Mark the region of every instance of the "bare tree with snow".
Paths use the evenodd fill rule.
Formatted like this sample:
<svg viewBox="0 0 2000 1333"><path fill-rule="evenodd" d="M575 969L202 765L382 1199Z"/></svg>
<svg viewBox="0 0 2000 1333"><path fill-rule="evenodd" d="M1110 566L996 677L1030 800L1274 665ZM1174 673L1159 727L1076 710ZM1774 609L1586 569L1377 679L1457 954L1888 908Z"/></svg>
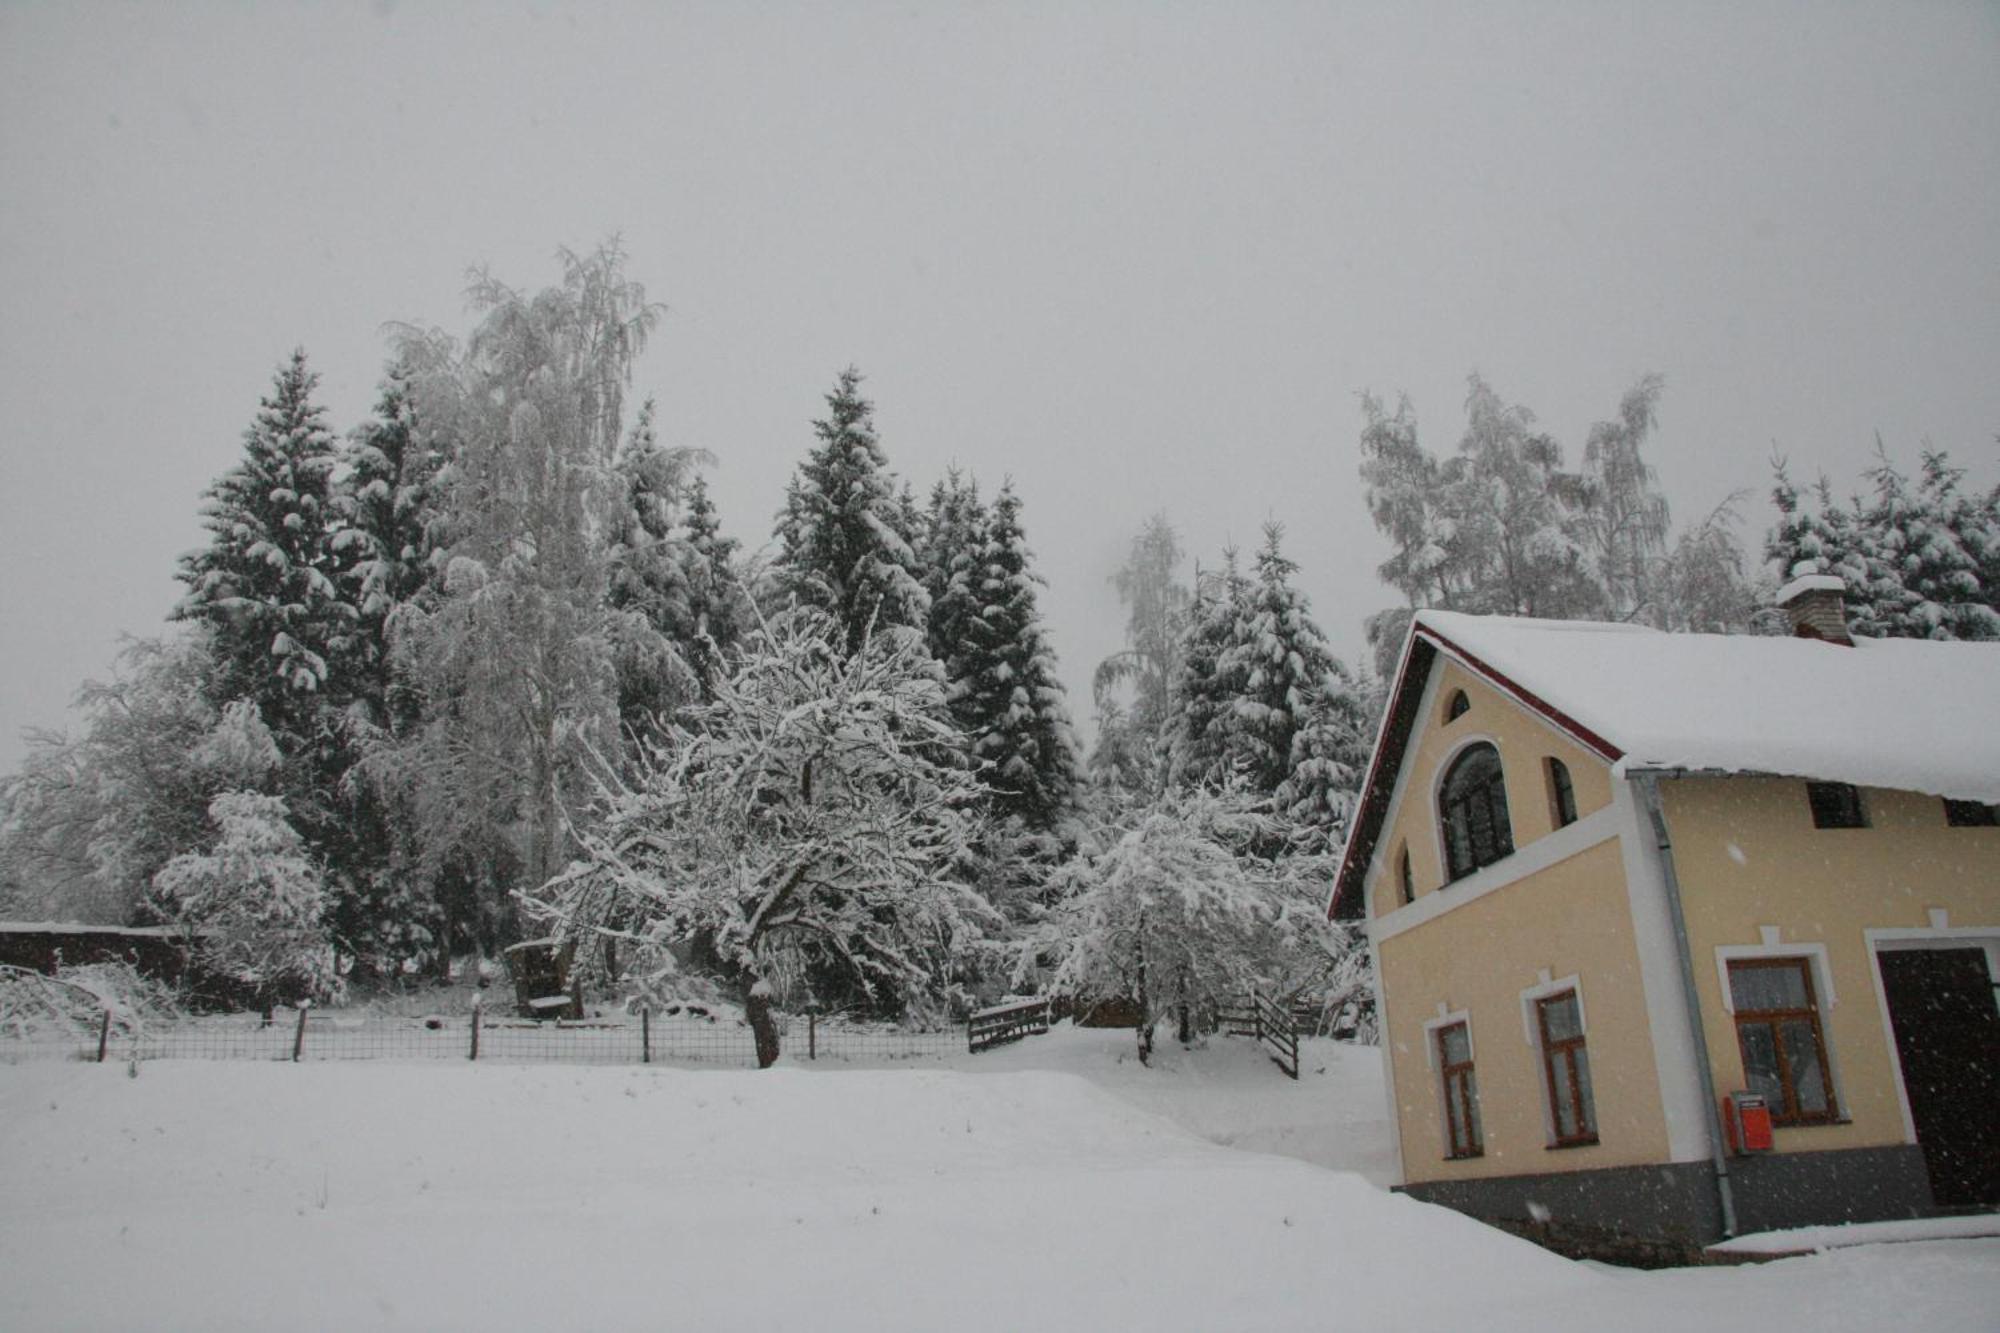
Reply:
<svg viewBox="0 0 2000 1333"><path fill-rule="evenodd" d="M676 951L702 953L743 993L762 1065L779 1054L772 1004L782 990L804 999L814 976L834 975L867 993L918 1005L945 999L997 918L965 880L984 788L961 760L965 741L950 719L940 672L919 631L905 626L864 635L853 655L827 613L795 607L749 636L740 668L720 683L714 702L689 709L634 781L610 785L596 829L582 834L581 856L531 897L530 910L551 922L558 937L582 943L609 937L637 946L644 964L665 972L677 968Z"/></svg>

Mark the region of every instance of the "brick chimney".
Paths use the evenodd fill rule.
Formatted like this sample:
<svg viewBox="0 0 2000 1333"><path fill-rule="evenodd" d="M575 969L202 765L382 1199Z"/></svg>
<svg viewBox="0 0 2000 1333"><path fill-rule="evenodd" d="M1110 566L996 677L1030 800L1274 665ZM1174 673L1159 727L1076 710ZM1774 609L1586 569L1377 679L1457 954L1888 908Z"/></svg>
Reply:
<svg viewBox="0 0 2000 1333"><path fill-rule="evenodd" d="M1796 576L1777 593L1777 604L1789 617L1795 637L1818 639L1841 645L1853 646L1847 627L1844 601L1845 583L1840 577L1822 574L1803 568L1795 571Z"/></svg>

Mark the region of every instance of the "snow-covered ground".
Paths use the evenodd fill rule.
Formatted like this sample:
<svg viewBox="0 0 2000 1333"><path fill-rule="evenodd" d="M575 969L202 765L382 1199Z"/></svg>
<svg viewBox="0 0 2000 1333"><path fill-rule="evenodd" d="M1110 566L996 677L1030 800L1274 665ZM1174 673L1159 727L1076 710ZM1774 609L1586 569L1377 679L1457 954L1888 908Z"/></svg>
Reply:
<svg viewBox="0 0 2000 1333"><path fill-rule="evenodd" d="M1130 1034L1061 1031L950 1067L707 1072L662 1068L160 1061L138 1067L41 1062L0 1068L0 1328L46 1328L1327 1329L1718 1329L1783 1327L1993 1329L2000 1309L2000 1242L1975 1240L1867 1246L1754 1267L1627 1275L1569 1262L1449 1212L1387 1193L1343 1164L1380 1176L1387 1158L1374 1053L1311 1044L1300 1083L1286 1081L1245 1042L1220 1041L1144 1070L1132 1059Z"/></svg>

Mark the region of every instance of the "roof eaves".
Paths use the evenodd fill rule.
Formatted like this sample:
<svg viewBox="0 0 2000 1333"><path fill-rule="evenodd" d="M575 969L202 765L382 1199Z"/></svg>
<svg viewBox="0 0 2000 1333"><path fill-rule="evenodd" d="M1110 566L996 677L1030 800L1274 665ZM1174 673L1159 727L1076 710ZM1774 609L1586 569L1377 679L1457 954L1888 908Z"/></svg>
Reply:
<svg viewBox="0 0 2000 1333"><path fill-rule="evenodd" d="M1361 914L1360 883L1364 869L1371 862L1404 750L1414 726L1414 716L1437 647L1419 634L1414 621L1373 749L1327 909L1329 919L1357 920Z"/></svg>

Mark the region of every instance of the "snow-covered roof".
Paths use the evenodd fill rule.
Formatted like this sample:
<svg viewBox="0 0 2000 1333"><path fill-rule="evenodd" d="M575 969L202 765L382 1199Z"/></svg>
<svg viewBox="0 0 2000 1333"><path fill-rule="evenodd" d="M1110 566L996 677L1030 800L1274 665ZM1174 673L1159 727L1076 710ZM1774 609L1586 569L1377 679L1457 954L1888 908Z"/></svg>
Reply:
<svg viewBox="0 0 2000 1333"><path fill-rule="evenodd" d="M1619 776L1650 769L1726 774L1766 774L1853 783L2000 804L2000 643L1857 639L1851 646L1805 638L1665 633L1641 626L1489 616L1425 610L1414 618L1328 908L1335 917L1354 917L1361 911L1360 883L1380 832L1404 749L1417 723L1416 706L1436 655L1448 655L1605 757Z"/></svg>
<svg viewBox="0 0 2000 1333"><path fill-rule="evenodd" d="M1612 747L1616 772L1661 768L1784 775L1917 791L2000 804L2000 643L1857 639L1851 647L1803 638L1665 633L1641 627L1422 611L1413 629L1511 692L1527 694Z"/></svg>

